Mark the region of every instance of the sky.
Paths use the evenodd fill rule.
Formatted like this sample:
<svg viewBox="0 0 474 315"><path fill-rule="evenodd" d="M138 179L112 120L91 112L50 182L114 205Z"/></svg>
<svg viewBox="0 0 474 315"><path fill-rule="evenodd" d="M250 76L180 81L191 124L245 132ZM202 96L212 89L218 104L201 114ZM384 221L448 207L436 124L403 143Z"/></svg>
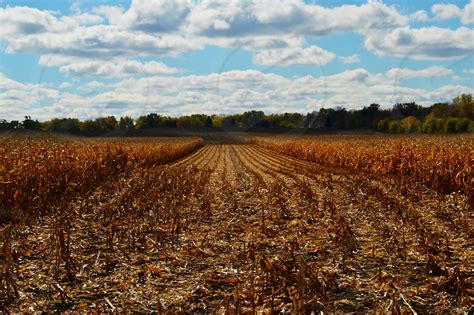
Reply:
<svg viewBox="0 0 474 315"><path fill-rule="evenodd" d="M0 119L22 119L27 115L39 120L69 117L91 119L107 115L136 117L152 112L164 115L177 116L195 113L212 114L230 114L259 109L267 113L298 112L305 113L338 106L355 110L376 102L386 109L400 102L416 102L423 105L449 101L455 96L465 93L474 94L474 0L444 2L422 1L258 0L223 1L205 0L143 0L19 1L0 0Z"/></svg>

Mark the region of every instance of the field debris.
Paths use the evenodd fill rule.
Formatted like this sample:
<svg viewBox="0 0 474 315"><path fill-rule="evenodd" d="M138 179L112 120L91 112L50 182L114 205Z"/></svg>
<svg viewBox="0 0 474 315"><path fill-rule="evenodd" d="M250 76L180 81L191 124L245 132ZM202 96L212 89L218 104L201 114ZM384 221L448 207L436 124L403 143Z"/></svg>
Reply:
<svg viewBox="0 0 474 315"><path fill-rule="evenodd" d="M153 141L138 143L37 143L29 148L10 141L0 149L2 165L7 174L0 198L2 204L0 307L2 312L119 312L130 311L151 312L220 313L336 313L466 313L471 310L474 294L473 279L472 208L469 202L472 187L464 174L456 175L455 186L441 187L419 177L417 165L425 171L430 167L447 177L467 165L459 165L460 160L472 157L473 137L452 139L417 139L412 146L444 145L447 152L456 152L462 156L447 155L448 163L439 155L425 161L433 164L439 158L442 168L402 159L408 173L378 172L370 154L359 155L345 149L324 163L306 157L319 154L319 149L302 157L283 140L262 139L244 144L222 144L204 145L196 139L168 142L165 150ZM366 166L348 166L349 156ZM379 155L396 153L378 145ZM412 149L413 154L421 154L424 150ZM360 142L359 151L369 150ZM452 186L451 178L444 182Z"/></svg>

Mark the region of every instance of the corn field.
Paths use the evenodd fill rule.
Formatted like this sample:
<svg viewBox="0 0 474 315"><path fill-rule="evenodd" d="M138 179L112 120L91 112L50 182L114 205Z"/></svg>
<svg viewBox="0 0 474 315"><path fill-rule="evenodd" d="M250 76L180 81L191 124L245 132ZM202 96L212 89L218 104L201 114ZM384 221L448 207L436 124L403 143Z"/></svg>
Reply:
<svg viewBox="0 0 474 315"><path fill-rule="evenodd" d="M209 313L230 314L253 313L268 314L284 312L305 314L312 313L466 313L471 311L474 293L473 282L473 137L398 137L333 136L300 138L257 137L240 144L205 144L199 139L54 140L38 139L1 139L0 157L1 255L0 308L1 312L108 312Z"/></svg>

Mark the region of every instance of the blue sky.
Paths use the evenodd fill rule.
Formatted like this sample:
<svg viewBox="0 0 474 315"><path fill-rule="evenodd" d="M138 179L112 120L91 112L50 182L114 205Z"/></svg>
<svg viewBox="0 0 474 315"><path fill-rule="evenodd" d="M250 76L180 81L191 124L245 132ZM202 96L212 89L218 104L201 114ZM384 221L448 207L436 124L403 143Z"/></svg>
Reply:
<svg viewBox="0 0 474 315"><path fill-rule="evenodd" d="M424 105L450 100L461 93L473 93L474 57L474 1L439 2L435 1L303 1L298 0L192 1L137 0L129 1L0 1L0 119L20 119L26 115L42 120L58 117L92 118L105 115L129 115L133 117L152 112L173 116L194 113L233 113L253 109L269 113L290 111L303 113L326 107L360 108L374 102L388 108L397 102L414 101Z"/></svg>

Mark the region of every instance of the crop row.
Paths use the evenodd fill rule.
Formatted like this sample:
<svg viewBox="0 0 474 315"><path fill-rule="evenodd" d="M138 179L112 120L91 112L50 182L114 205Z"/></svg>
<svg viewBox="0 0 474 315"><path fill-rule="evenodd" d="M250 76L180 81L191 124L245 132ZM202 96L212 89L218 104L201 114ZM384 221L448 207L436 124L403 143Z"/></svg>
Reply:
<svg viewBox="0 0 474 315"><path fill-rule="evenodd" d="M174 142L166 141L124 141L64 141L29 139L2 139L2 145L0 149L0 207L2 211L0 221L4 223L21 218L36 218L41 214L48 211L54 204L61 204L100 185L110 178L120 173L140 167L150 167L167 163L185 156L202 145L202 139L187 139Z"/></svg>
<svg viewBox="0 0 474 315"><path fill-rule="evenodd" d="M472 196L473 188L474 137L470 136L446 137L376 137L355 136L341 137L322 136L317 138L309 138L297 139L286 137L263 138L259 137L250 139L250 142L266 148L295 158L305 160L320 165L384 175L393 175L400 179L419 182L430 188L442 193L449 193L456 191Z"/></svg>

